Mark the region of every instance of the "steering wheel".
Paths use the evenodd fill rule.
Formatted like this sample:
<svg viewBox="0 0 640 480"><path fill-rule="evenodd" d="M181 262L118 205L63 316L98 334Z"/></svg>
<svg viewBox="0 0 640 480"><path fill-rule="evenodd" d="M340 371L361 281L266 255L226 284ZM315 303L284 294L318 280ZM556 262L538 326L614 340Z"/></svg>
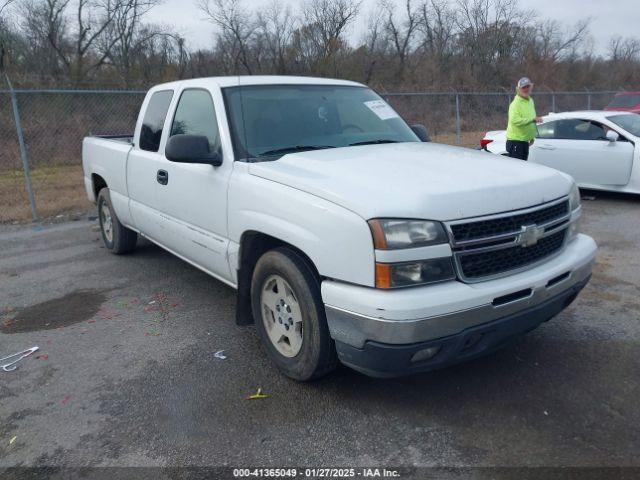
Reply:
<svg viewBox="0 0 640 480"><path fill-rule="evenodd" d="M343 131L344 131L349 128L357 130L360 133L364 133L364 130L360 127L354 124L349 124L341 126Z"/></svg>

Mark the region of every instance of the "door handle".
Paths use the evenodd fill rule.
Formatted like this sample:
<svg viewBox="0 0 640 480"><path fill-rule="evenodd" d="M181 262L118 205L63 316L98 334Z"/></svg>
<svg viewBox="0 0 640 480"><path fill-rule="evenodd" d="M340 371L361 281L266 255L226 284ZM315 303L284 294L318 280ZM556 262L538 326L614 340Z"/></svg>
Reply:
<svg viewBox="0 0 640 480"><path fill-rule="evenodd" d="M543 145L539 145L540 150L541 149L548 150L554 150L555 148L554 146L542 144Z"/></svg>
<svg viewBox="0 0 640 480"><path fill-rule="evenodd" d="M168 183L169 178L168 173L166 170L158 170L157 172L157 176L156 178L158 183L162 185L167 185Z"/></svg>

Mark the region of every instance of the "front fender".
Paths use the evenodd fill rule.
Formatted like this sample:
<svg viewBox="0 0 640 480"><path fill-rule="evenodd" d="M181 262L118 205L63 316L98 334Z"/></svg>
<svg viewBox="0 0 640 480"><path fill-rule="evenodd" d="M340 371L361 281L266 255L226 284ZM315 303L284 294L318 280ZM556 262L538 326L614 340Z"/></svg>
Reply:
<svg viewBox="0 0 640 480"><path fill-rule="evenodd" d="M350 210L310 194L276 182L248 174L244 168L234 168L229 187L229 235L231 242L239 244L243 234L248 231L257 231L274 237L292 245L307 255L314 264L321 276L367 286L374 286L374 251L372 238L366 221ZM231 268L238 268L237 258Z"/></svg>

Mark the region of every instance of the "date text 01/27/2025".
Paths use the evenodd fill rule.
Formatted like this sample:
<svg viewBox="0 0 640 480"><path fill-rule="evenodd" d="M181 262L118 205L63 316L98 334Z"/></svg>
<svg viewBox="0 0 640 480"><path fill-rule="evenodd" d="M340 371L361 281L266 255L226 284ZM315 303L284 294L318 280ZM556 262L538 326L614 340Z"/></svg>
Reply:
<svg viewBox="0 0 640 480"><path fill-rule="evenodd" d="M290 468L237 468L232 470L234 478L252 477L275 478L352 478L360 477L367 478L398 478L402 476L399 471L394 469L378 468L306 468L302 469Z"/></svg>

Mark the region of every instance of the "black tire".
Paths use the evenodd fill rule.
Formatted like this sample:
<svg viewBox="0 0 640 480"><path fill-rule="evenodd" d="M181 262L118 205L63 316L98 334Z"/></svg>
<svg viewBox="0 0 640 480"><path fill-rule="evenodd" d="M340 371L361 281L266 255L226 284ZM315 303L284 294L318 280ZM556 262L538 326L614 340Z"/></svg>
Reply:
<svg viewBox="0 0 640 480"><path fill-rule="evenodd" d="M251 304L256 327L266 352L282 373L298 381L307 381L319 378L329 373L336 368L338 362L334 343L330 336L320 292L320 284L307 262L301 255L289 248L281 247L265 253L258 261L253 273L251 289ZM282 277L293 291L299 305L302 319L302 344L298 353L292 357L285 356L276 348L270 338L263 321L262 292L267 283L274 275Z"/></svg>
<svg viewBox="0 0 640 480"><path fill-rule="evenodd" d="M98 217L100 225L100 229L103 241L106 248L115 254L124 254L134 250L137 242L137 233L121 224L112 206L111 202L109 189L105 187L99 191L97 204L98 208ZM106 219L102 209L105 207L109 210L111 222L111 234L105 231L105 223Z"/></svg>

